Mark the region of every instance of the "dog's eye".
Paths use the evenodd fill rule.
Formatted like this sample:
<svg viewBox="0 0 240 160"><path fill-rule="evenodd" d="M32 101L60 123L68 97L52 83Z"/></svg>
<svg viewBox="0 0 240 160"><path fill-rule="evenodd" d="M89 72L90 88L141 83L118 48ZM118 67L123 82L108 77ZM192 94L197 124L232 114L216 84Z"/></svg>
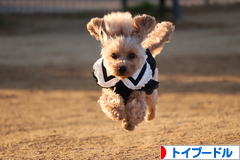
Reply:
<svg viewBox="0 0 240 160"><path fill-rule="evenodd" d="M117 59L117 55L114 53L112 53L111 56L113 59Z"/></svg>
<svg viewBox="0 0 240 160"><path fill-rule="evenodd" d="M132 52L129 56L130 59L132 59L136 57L137 56L133 53Z"/></svg>

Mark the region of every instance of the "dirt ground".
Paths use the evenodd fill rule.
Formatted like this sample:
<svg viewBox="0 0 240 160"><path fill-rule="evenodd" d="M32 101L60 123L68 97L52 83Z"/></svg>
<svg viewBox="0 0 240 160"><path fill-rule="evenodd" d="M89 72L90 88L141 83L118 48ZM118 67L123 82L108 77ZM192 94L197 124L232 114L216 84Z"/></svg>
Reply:
<svg viewBox="0 0 240 160"><path fill-rule="evenodd" d="M182 9L182 23L176 26L176 31L170 44L167 44L157 59L160 80L158 109L156 118L150 122L143 122L132 132L126 131L121 128L121 122L116 122L107 118L101 110L97 101L101 94L100 90L91 75L92 65L99 56L100 48L98 42L86 31L85 26L90 18L81 18L77 16L41 15L2 15L3 24L0 29L0 159L107 159L141 159L145 160L159 159L159 145L240 145L240 28L240 4L234 6Z"/></svg>

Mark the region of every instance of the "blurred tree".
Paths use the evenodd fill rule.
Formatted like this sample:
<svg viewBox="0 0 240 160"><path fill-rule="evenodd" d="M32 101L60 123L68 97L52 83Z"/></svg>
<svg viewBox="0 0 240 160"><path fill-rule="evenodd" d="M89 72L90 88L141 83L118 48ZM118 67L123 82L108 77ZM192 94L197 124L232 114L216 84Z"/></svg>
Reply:
<svg viewBox="0 0 240 160"><path fill-rule="evenodd" d="M133 14L147 14L157 17L159 16L158 10L159 12L159 8L155 5L146 0L142 1L141 2L141 3L136 4L138 5L128 7L127 10L131 12Z"/></svg>
<svg viewBox="0 0 240 160"><path fill-rule="evenodd" d="M210 4L209 0L205 0L204 3L205 1L205 5L209 5Z"/></svg>
<svg viewBox="0 0 240 160"><path fill-rule="evenodd" d="M5 24L5 20L2 14L0 16L0 26L6 25Z"/></svg>
<svg viewBox="0 0 240 160"><path fill-rule="evenodd" d="M174 21L177 25L178 24L181 22L180 15L180 7L179 0L172 0L172 5L173 3L172 9L170 10L173 14ZM166 6L166 0L159 0L159 13L163 18L165 14L168 10ZM207 1L209 0L204 0Z"/></svg>
<svg viewBox="0 0 240 160"><path fill-rule="evenodd" d="M167 8L166 10L166 0L159 0L159 4L158 2L159 6L159 14L160 16L164 16L166 12Z"/></svg>
<svg viewBox="0 0 240 160"><path fill-rule="evenodd" d="M127 2L129 0L121 0L122 5L122 9L125 11L126 11L128 7Z"/></svg>
<svg viewBox="0 0 240 160"><path fill-rule="evenodd" d="M173 11L174 21L177 25L178 24L181 22L180 15L180 9L179 0L172 0L173 4Z"/></svg>
<svg viewBox="0 0 240 160"><path fill-rule="evenodd" d="M163 0L159 0L159 6L160 10L164 8L165 8L165 2L167 1Z"/></svg>

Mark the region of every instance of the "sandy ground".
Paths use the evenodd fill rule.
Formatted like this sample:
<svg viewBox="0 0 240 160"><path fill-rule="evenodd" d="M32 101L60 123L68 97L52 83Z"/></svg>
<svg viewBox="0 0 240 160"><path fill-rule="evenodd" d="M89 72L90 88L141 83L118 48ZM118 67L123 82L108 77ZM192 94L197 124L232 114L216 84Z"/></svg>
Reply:
<svg viewBox="0 0 240 160"><path fill-rule="evenodd" d="M92 65L99 56L100 48L98 42L86 31L85 26L90 18L84 18L60 16L44 16L40 15L28 16L7 15L3 17L5 24L0 29L0 159L145 159L159 159L159 145L240 145L240 45L240 5L224 7L184 9L182 24L176 26L176 31L170 44L166 45L160 56L156 57L160 73L159 78L161 82L157 114L156 118L151 122L143 122L132 132L126 131L121 128L121 122L114 122L107 118L101 110L97 101L101 93L99 88L95 83L91 75Z"/></svg>

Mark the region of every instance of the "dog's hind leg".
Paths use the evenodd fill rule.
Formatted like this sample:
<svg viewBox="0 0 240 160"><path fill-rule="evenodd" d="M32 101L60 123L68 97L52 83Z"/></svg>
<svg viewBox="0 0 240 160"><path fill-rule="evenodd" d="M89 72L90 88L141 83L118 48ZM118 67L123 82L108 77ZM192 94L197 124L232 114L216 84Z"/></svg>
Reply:
<svg viewBox="0 0 240 160"><path fill-rule="evenodd" d="M124 108L124 101L122 97L118 94L114 93L111 89L102 89L103 91L101 96L98 102L99 102L103 112L110 118L113 120L121 120L125 117Z"/></svg>
<svg viewBox="0 0 240 160"><path fill-rule="evenodd" d="M147 109L147 113L145 119L147 121L153 120L155 118L155 114L157 106L158 96L157 90L153 90L155 91L150 95L147 95L146 98Z"/></svg>
<svg viewBox="0 0 240 160"><path fill-rule="evenodd" d="M147 114L145 118L146 121L149 121L154 119L155 117L156 107L157 109L158 94L157 89L155 89L152 94L148 95L146 95L146 103L148 108L147 109ZM158 81L158 67L157 69L156 67L155 72L153 79L156 81Z"/></svg>

